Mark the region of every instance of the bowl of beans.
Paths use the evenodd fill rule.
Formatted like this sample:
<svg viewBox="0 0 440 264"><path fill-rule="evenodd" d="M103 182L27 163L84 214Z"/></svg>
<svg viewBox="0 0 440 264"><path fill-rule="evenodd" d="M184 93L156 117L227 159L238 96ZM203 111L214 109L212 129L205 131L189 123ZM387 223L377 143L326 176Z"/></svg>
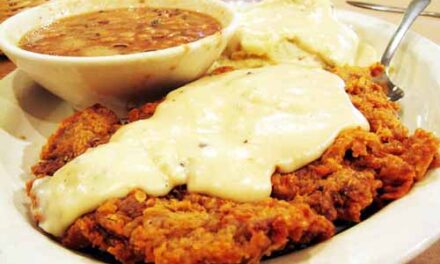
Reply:
<svg viewBox="0 0 440 264"><path fill-rule="evenodd" d="M57 0L25 11L6 20L0 27L0 47L9 58L35 81L56 95L71 103L75 109L81 109L96 103L101 103L120 113L127 111L127 106L140 102L146 98L162 94L169 90L203 76L215 60L219 57L234 33L236 26L236 16L229 6L219 0L137 0L115 1L89 0L85 1L65 0Z"/></svg>

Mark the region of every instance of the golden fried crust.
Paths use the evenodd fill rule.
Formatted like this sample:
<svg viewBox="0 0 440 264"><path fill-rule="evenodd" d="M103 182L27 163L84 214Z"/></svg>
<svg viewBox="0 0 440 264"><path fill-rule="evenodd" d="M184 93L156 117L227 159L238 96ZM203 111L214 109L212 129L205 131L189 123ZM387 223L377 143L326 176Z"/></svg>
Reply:
<svg viewBox="0 0 440 264"><path fill-rule="evenodd" d="M263 201L254 203L239 203L197 194L184 194L183 199L147 197L143 191L137 190L122 199L113 199L100 206L96 211L81 218L69 228L62 241L64 245L74 248L93 246L112 253L120 261L127 263L140 261L162 263L257 263L263 256L284 248L288 242L299 244L315 242L330 238L334 233L334 227L331 222L311 210L307 204L297 202L291 203L269 198Z"/></svg>
<svg viewBox="0 0 440 264"><path fill-rule="evenodd" d="M361 221L361 212L372 203L377 192L377 189L381 187L381 182L375 179L373 170L369 170L357 171L347 167L333 170L330 174L320 174L321 167L316 163L316 167L309 166L294 173L288 174L274 174L272 177L273 190L271 195L279 199L290 200L298 200L303 201L310 205L316 212L324 216L331 221L342 220L357 222Z"/></svg>
<svg viewBox="0 0 440 264"><path fill-rule="evenodd" d="M134 122L138 120L146 119L152 116L154 113L158 105L162 100L151 103L147 103L138 108L135 108L131 110L128 114L128 121L130 122Z"/></svg>
<svg viewBox="0 0 440 264"><path fill-rule="evenodd" d="M418 181L422 179L425 175L431 164L434 165L434 160L438 154L440 142L439 139L435 137L432 133L427 132L421 129L417 129L414 134L403 142L405 150L400 157L413 167L415 172L415 180Z"/></svg>
<svg viewBox="0 0 440 264"><path fill-rule="evenodd" d="M40 155L41 161L36 165L32 169L33 174L39 176L51 175L67 162L86 151L87 149L107 142L112 134L116 131L120 124L118 118L115 113L104 107L99 105L95 105L75 114L62 122L55 133L49 138Z"/></svg>

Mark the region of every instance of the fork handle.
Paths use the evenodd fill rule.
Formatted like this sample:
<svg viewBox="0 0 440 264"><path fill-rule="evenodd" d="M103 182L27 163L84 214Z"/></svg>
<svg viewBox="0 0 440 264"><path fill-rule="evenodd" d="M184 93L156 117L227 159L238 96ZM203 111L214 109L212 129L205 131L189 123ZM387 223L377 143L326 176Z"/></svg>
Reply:
<svg viewBox="0 0 440 264"><path fill-rule="evenodd" d="M421 12L425 10L428 5L430 4L431 0L413 0L409 5L400 24L398 28L391 39L381 58L381 62L384 66L388 67L391 61L406 33L414 22L416 18L420 15Z"/></svg>

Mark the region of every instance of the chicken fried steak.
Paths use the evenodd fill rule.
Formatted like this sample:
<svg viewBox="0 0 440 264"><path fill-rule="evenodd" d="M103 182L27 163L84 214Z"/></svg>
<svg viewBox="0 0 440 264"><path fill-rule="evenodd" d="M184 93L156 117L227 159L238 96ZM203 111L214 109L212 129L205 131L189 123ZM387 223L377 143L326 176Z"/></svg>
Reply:
<svg viewBox="0 0 440 264"><path fill-rule="evenodd" d="M383 68L379 64L368 68L343 67L330 70L346 81L346 90L354 104L370 122L371 130L352 129L344 131L318 160L294 172L285 174L277 172L272 176L272 197L260 202L242 203L187 192L184 187L176 189L165 197L151 197L139 190L134 190L125 198L109 200L94 211L84 215L68 228L61 239L62 244L74 249L97 248L113 255L118 260L125 263L143 262L170 263L258 263L261 258L290 245L300 245L313 243L327 239L335 233L334 221L340 220L356 222L362 221L362 213L373 205L380 206L405 195L417 181L422 180L428 169L439 166L439 139L432 134L420 129L411 136L398 118L398 105L387 99L382 87L372 82L372 77L383 72ZM94 106L65 120L43 149L40 162L33 169L34 175L50 175L67 162L91 147L106 143L119 126L119 121L113 113L101 106ZM151 117L158 103L150 103L129 113L129 122Z"/></svg>

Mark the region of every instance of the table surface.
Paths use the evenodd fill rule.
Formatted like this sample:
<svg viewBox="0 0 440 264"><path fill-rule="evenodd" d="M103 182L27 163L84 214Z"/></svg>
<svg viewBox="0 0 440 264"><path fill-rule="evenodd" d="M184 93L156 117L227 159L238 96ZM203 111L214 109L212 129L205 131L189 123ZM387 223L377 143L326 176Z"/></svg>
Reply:
<svg viewBox="0 0 440 264"><path fill-rule="evenodd" d="M413 26L413 30L430 39L440 45L440 18L420 17ZM332 0L337 8L345 9L373 16L398 24L402 18L401 14L386 13L357 8L346 4L345 0ZM410 262L410 264L417 264L440 263L440 240L427 250ZM15 67L11 62L4 58L0 58L0 79L2 78L15 69ZM364 1L368 1L374 3L398 6L406 6L409 2L409 0L361 0ZM431 4L428 8L428 10L436 11L440 12L440 1L436 0L433 0Z"/></svg>

